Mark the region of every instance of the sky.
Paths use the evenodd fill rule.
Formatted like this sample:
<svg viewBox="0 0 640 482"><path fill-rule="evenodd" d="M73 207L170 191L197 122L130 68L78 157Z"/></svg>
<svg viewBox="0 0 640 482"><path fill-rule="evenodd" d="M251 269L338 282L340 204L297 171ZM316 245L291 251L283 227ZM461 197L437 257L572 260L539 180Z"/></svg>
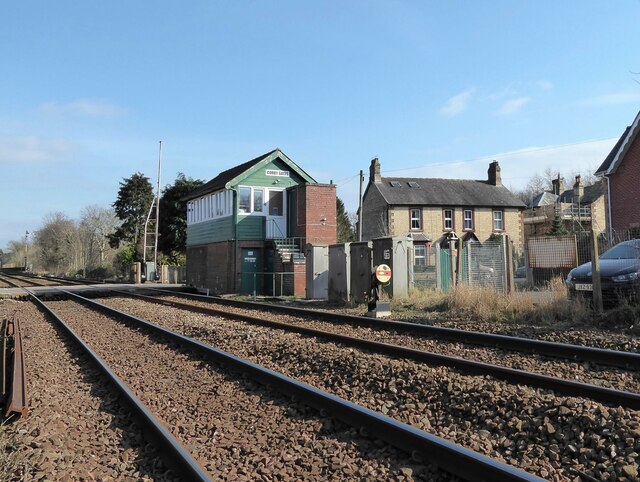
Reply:
<svg viewBox="0 0 640 482"><path fill-rule="evenodd" d="M486 179L489 161L499 160L504 185L521 190L531 177L548 169L567 175L594 172L640 109L640 58L637 54L637 26L640 15L640 0L594 1L553 0L521 1L299 1L122 1L96 2L25 0L0 3L0 248L39 228L48 213L63 212L76 220L87 205L109 206L115 201L120 181L140 171L157 183L158 143L162 139L162 186L172 183L178 173L207 181L223 171L278 147L320 183L334 182L349 212L358 208L358 171L367 173L372 157L380 158L382 176Z"/></svg>

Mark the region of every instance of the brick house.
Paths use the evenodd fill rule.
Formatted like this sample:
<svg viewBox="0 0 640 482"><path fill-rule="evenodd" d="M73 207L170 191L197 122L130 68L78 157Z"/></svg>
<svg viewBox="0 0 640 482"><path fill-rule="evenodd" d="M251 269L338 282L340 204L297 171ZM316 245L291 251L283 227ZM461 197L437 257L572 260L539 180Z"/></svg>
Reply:
<svg viewBox="0 0 640 482"><path fill-rule="evenodd" d="M272 295L305 295L305 261L302 248L305 243L326 244L336 243L336 185L318 183L279 149L275 149L254 159L222 172L186 197L187 205L187 284L214 293L254 293Z"/></svg>
<svg viewBox="0 0 640 482"><path fill-rule="evenodd" d="M598 232L602 232L606 230L604 183L601 179L588 187L584 185L580 176L576 176L575 181L571 189L565 189L564 180L559 176L552 180L552 189L538 194L529 201L523 215L524 235L526 239L532 236L547 235L552 228L552 224L556 215L560 218L568 232L579 232L594 229Z"/></svg>
<svg viewBox="0 0 640 482"><path fill-rule="evenodd" d="M523 239L521 214L526 205L502 185L499 163L495 161L490 164L488 171L488 180L471 180L420 178L400 178L380 177L380 161L376 158L371 161L369 181L363 197L362 210L362 228L363 240L392 235L413 238L416 264L428 263L430 247L434 243L448 244L448 240L453 237L483 242L494 234L508 234L517 248L521 250Z"/></svg>
<svg viewBox="0 0 640 482"><path fill-rule="evenodd" d="M607 224L611 231L640 230L640 141L638 137L640 118L640 111L631 125L627 127L621 137L598 169L595 174L604 180L604 195L606 204Z"/></svg>

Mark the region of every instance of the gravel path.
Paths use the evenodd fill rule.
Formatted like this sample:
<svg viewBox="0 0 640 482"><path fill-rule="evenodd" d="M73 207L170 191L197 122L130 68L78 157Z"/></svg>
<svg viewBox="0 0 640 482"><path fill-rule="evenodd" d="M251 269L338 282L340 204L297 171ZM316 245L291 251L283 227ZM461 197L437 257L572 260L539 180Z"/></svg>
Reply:
<svg viewBox="0 0 640 482"><path fill-rule="evenodd" d="M152 338L72 301L50 302L51 307L76 330L131 388L209 472L214 480L451 480L451 476L434 468L414 463L405 455L381 442L360 437L356 430L341 423L317 416L315 411L303 407L213 363L205 362L178 349L157 342Z"/></svg>
<svg viewBox="0 0 640 482"><path fill-rule="evenodd" d="M551 480L574 480L578 469L600 480L637 480L637 460L640 449L640 412L604 406L598 403L573 397L560 397L548 392L512 385L485 377L465 376L445 367L432 368L412 362L364 353L353 349L299 335L175 309L128 298L100 300L108 304L210 344L412 425Z"/></svg>
<svg viewBox="0 0 640 482"><path fill-rule="evenodd" d="M128 481L151 480L175 480L163 465L153 447L143 440L141 433L128 413L111 394L100 375L90 367L88 360L78 354L78 350L62 341L60 332L30 303L3 299L0 303L0 316L9 319L17 319L21 325L31 405L28 416L2 426L3 435L7 438L10 467L4 466L5 480L117 480Z"/></svg>
<svg viewBox="0 0 640 482"><path fill-rule="evenodd" d="M582 363L485 347L444 340L439 340L419 335L409 335L390 330L367 327L358 327L346 324L310 320L306 318L230 307L176 297L162 297L166 299L206 307L218 308L222 310L284 322L359 338L403 346L446 355L489 363L522 370L633 392L640 392L640 373L588 363Z"/></svg>

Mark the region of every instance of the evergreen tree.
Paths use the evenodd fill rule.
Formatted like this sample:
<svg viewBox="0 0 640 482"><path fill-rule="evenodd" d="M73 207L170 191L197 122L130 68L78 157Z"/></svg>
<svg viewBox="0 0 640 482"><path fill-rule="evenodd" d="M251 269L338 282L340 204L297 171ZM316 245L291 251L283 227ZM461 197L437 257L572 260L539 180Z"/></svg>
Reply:
<svg viewBox="0 0 640 482"><path fill-rule="evenodd" d="M555 214L550 231L549 230L548 235L553 236L560 236L567 235L568 232L563 222L558 214Z"/></svg>
<svg viewBox="0 0 640 482"><path fill-rule="evenodd" d="M136 250L136 259L142 260L142 249L141 244L144 234L144 225L154 197L153 188L148 178L139 172L134 174L129 178L123 180L120 184L117 200L113 204L115 214L122 223L113 234L109 235L109 242L111 247L118 248L122 242L132 243Z"/></svg>
<svg viewBox="0 0 640 482"><path fill-rule="evenodd" d="M181 254L184 254L186 247L186 208L187 202L182 200L186 196L204 183L202 180L187 177L182 173L178 173L173 185L168 185L164 188L160 202L160 218L158 248L172 261Z"/></svg>
<svg viewBox="0 0 640 482"><path fill-rule="evenodd" d="M340 243L351 242L355 240L355 231L353 226L350 221L343 202L340 198L336 197L336 208L337 230L337 242Z"/></svg>

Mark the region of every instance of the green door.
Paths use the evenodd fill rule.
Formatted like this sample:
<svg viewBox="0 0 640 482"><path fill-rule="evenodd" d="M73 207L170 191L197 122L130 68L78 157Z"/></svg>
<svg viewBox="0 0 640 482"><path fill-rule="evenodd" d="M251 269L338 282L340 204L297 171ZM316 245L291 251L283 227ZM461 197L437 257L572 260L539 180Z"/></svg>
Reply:
<svg viewBox="0 0 640 482"><path fill-rule="evenodd" d="M262 261L262 250L258 248L242 248L241 253L242 258L241 269L241 294L253 294L255 288L256 293L262 293L262 284L261 276L256 273L261 273Z"/></svg>

